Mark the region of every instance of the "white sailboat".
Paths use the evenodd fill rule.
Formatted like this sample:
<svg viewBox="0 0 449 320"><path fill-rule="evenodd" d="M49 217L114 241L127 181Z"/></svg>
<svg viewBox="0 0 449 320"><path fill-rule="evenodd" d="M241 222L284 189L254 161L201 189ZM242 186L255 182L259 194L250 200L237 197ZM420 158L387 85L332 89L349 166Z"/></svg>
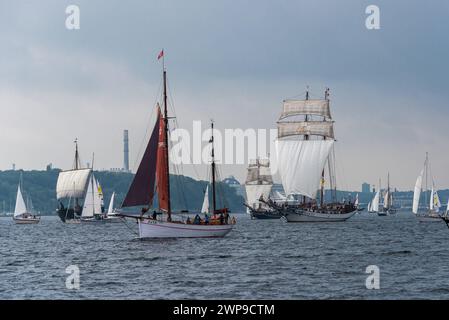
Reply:
<svg viewBox="0 0 449 320"><path fill-rule="evenodd" d="M334 156L333 148L335 143L334 126L330 111L329 92L326 88L324 99L311 100L307 90L305 100L285 100L283 104L283 111L278 121L278 136L275 142L279 172L286 196L302 196L302 202L297 204L287 204L281 207L271 203L271 206L283 214L288 222L334 222L347 220L356 213L356 208L353 203L341 203L336 200ZM332 196L332 203L324 203L324 189L326 164L329 171L328 177ZM317 202L318 190L320 195Z"/></svg>
<svg viewBox="0 0 449 320"><path fill-rule="evenodd" d="M103 220L106 222L122 222L124 218L118 215L114 208L114 206L115 192L113 192L109 203L108 210Z"/></svg>
<svg viewBox="0 0 449 320"><path fill-rule="evenodd" d="M40 217L32 214L28 210L24 200L21 188L21 180L19 183L17 192L15 208L13 216L13 220L18 224L35 224L40 222Z"/></svg>
<svg viewBox="0 0 449 320"><path fill-rule="evenodd" d="M417 178L415 185L414 190L413 204L412 211L420 222L438 222L442 220L439 212L439 208L441 205L438 197L438 193L434 189L433 177L430 171L430 164L427 152L424 167ZM425 186L424 193L426 200L425 199L426 206L424 212L419 208L420 201L420 197L422 192L422 186L423 180L424 178ZM430 198L428 203L427 199L428 187L429 176L432 182L432 187L430 193Z"/></svg>
<svg viewBox="0 0 449 320"><path fill-rule="evenodd" d="M81 217L81 222L95 222L102 221L103 217L101 205L101 198L99 190L99 186L97 181L93 173L92 173L90 177L88 186L83 206Z"/></svg>

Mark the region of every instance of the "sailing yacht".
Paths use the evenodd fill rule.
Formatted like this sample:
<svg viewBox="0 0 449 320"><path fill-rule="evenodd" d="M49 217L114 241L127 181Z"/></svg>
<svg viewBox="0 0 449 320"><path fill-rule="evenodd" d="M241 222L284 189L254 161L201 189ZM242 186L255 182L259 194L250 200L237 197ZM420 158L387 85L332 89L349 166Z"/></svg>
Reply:
<svg viewBox="0 0 449 320"><path fill-rule="evenodd" d="M101 202L102 196L100 190L99 184L92 171L90 177L89 182L84 201L82 212L80 218L81 222L101 222L103 219L102 200Z"/></svg>
<svg viewBox="0 0 449 320"><path fill-rule="evenodd" d="M393 194L391 190L390 189L390 185L389 174L388 172L387 185L387 189L384 196L383 204L382 208L378 213L379 216L384 216L394 214L396 213L396 208L394 208L393 203Z"/></svg>
<svg viewBox="0 0 449 320"><path fill-rule="evenodd" d="M169 148L168 143L169 139L167 93L166 70L163 66L163 99L164 111L163 115L158 103L157 110L157 119L150 138L137 171L122 204L122 208L141 206L141 211L139 215L133 215L120 212L120 216L137 219L140 238L192 238L223 237L231 231L235 223L235 218L230 219L228 208L217 209L216 192L216 170L214 154L213 123L211 125L212 136L209 142L211 146L212 208L212 217L202 220L199 211L193 219L184 213L178 214L172 211L171 198L169 160ZM145 215L152 206L155 188L157 192L159 208L150 215Z"/></svg>
<svg viewBox="0 0 449 320"><path fill-rule="evenodd" d="M437 191L434 188L434 180L432 175L430 171L430 162L428 157L428 153L426 153L426 157L423 168L417 178L414 189L413 204L412 211L420 222L436 222L441 221L441 217L439 213L439 209L441 206ZM424 191L425 199L425 203L430 205L425 207L425 212L420 212L419 208L420 200L420 196L422 192L422 188L423 178L425 181L425 187ZM430 193L430 198L428 203L427 199L429 176L432 182L432 187Z"/></svg>
<svg viewBox="0 0 449 320"><path fill-rule="evenodd" d="M248 168L247 178L245 184L245 188L247 199L246 203L244 204L247 208L247 212L250 214L252 219L280 219L282 215L259 199L269 199L273 184L272 175L271 175L269 159L260 159L258 158L254 160L250 160Z"/></svg>
<svg viewBox="0 0 449 320"><path fill-rule="evenodd" d="M17 192L15 208L13 216L13 219L16 224L35 224L40 222L40 217L35 215L31 213L24 200L22 191L21 189L22 179L20 179Z"/></svg>
<svg viewBox="0 0 449 320"><path fill-rule="evenodd" d="M75 156L73 169L59 172L56 188L56 196L59 203L59 208L57 209L57 213L62 222L67 223L80 223L83 209L81 202L85 197L87 188L91 180L91 176L92 172L91 168L82 168L79 156L78 145L77 139L74 141L75 145ZM64 206L64 201L68 202Z"/></svg>
<svg viewBox="0 0 449 320"><path fill-rule="evenodd" d="M303 199L295 204L285 204L281 206L267 201L266 203L283 214L287 222L335 222L347 220L356 213L356 208L352 202L341 203L336 200L334 151L335 136L333 128L334 124L330 111L329 89L325 89L325 99L309 99L309 94L307 90L305 100L285 100L283 104L283 110L278 122L278 136L275 142L279 172L286 196L299 195ZM329 171L328 175L332 199L330 203L324 203L325 168L326 164ZM319 190L319 201L317 195Z"/></svg>
<svg viewBox="0 0 449 320"><path fill-rule="evenodd" d="M108 210L103 218L104 222L122 222L124 218L118 215L114 208L114 206L115 192L113 192L109 203Z"/></svg>

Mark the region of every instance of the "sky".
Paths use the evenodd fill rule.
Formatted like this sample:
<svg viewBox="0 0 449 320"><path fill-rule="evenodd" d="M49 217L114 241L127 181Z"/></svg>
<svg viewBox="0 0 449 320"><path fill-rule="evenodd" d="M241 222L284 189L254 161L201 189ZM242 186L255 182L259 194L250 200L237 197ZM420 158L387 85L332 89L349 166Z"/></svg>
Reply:
<svg viewBox="0 0 449 320"><path fill-rule="evenodd" d="M155 57L164 48L171 99L179 127L191 130L193 120L199 120L206 124L212 117L218 129L231 128L275 129L283 99L302 95L309 85L312 98L322 97L325 86L331 89L331 107L335 124L338 184L341 189L360 190L362 182L376 183L390 172L391 184L401 190L411 190L424 162L425 152L429 152L436 188L449 187L448 159L449 79L449 2L442 0L423 1L338 0L224 1L220 0L88 1L49 1L0 0L0 170L8 170L14 162L18 169L44 169L48 163L67 170L73 163L73 139L78 138L83 162L89 162L95 152L95 167L103 169L121 167L123 163L122 131L129 129L131 168L136 170L143 144L151 129L154 106L160 96L161 64ZM80 30L68 30L65 25L67 5L76 4L80 9ZM368 30L365 25L367 5L377 5L380 9L380 30ZM222 176L233 175L242 182L245 177L246 165L221 165ZM202 179L207 178L204 166L194 169L187 165L186 174Z"/></svg>

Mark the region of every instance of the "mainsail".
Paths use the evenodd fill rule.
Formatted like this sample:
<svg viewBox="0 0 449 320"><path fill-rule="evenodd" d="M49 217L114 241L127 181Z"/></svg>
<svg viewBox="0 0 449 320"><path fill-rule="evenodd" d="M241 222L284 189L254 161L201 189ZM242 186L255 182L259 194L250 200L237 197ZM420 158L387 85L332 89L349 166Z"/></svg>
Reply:
<svg viewBox="0 0 449 320"><path fill-rule="evenodd" d="M91 173L91 169L74 169L76 170L61 171L58 177L56 189L57 197L58 200L65 198L83 198L85 194L89 178Z"/></svg>
<svg viewBox="0 0 449 320"><path fill-rule="evenodd" d="M158 116L153 130L147 146L137 171L121 207L129 207L142 205L143 206L148 206L152 204L154 193L154 188L156 176L156 156L157 152L160 122L160 117Z"/></svg>
<svg viewBox="0 0 449 320"><path fill-rule="evenodd" d="M15 217L19 216L27 212L27 208L22 194L20 184L19 184L17 192L16 201L15 207L14 216Z"/></svg>
<svg viewBox="0 0 449 320"><path fill-rule="evenodd" d="M283 106L283 111L278 122L278 137L275 143L279 172L286 196L293 194L299 194L315 200L321 182L324 178L324 167L329 158L330 153L334 144L334 137L333 122L331 118L328 96L328 92L326 89L326 98L321 100L309 100L308 91L305 100L285 100Z"/></svg>
<svg viewBox="0 0 449 320"><path fill-rule="evenodd" d="M166 212L168 211L169 203L169 183L167 174L168 170L167 145L165 141L166 125L160 109L158 106L159 128L159 137L158 139L156 175L157 186L156 189L158 194L158 198L159 208L160 209Z"/></svg>
<svg viewBox="0 0 449 320"><path fill-rule="evenodd" d="M380 193L380 188L378 189L372 201L371 208L372 211L374 212L378 212L379 210Z"/></svg>

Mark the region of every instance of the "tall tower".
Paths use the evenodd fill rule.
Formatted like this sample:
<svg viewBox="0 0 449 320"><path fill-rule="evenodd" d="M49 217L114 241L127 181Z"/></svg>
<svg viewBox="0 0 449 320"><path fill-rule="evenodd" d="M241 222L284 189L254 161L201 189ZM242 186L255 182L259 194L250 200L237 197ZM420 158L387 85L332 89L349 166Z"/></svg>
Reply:
<svg viewBox="0 0 449 320"><path fill-rule="evenodd" d="M129 147L128 134L128 130L124 130L123 134L124 152L124 163L123 168L125 172L129 172Z"/></svg>

